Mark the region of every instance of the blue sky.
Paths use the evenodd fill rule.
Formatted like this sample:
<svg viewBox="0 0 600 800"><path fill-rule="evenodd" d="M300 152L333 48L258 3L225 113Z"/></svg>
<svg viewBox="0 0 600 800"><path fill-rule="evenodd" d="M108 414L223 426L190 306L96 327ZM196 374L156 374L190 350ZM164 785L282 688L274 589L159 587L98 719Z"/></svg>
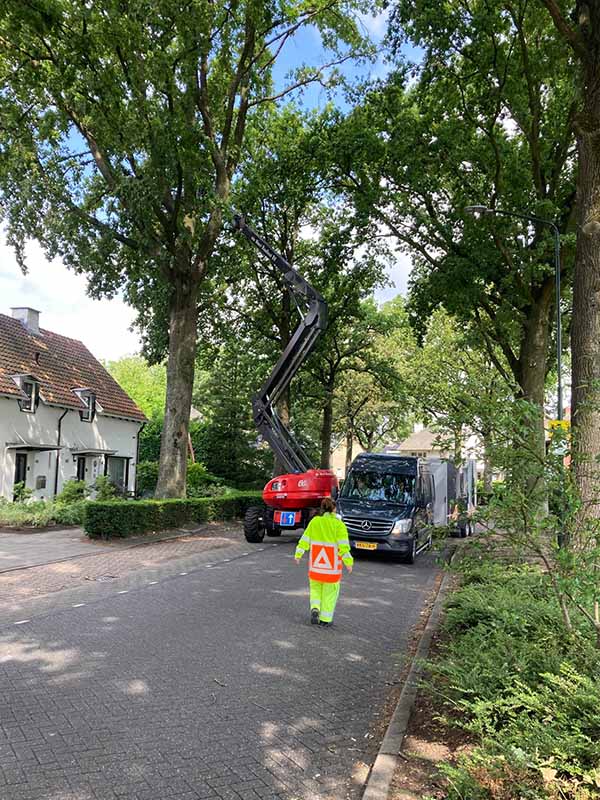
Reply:
<svg viewBox="0 0 600 800"><path fill-rule="evenodd" d="M68 271L58 259L49 263L37 243L31 242L27 251L28 274L23 276L11 251L0 232L0 313L9 314L10 306L32 306L41 312L40 326L80 340L100 359L114 359L139 350L139 337L130 330L135 314L120 298L98 301L87 297L85 278ZM286 75L304 64L323 63L323 59L330 60L323 52L318 34L314 29L304 29L288 42L280 60L275 66L274 81L279 90L287 85ZM341 108L346 105L342 90L338 90L333 94L319 85L314 85L295 95L295 101L307 108L322 108L332 100ZM382 56L382 47L374 63L359 65L347 62L341 69L348 79L384 78L389 68ZM379 292L376 299L384 300L404 291L411 264L406 256L399 255L389 274L395 286ZM381 46L386 28L387 16L383 13L375 17L366 15L361 18L361 23L376 45ZM411 59L419 57L417 52L407 48L406 56Z"/></svg>

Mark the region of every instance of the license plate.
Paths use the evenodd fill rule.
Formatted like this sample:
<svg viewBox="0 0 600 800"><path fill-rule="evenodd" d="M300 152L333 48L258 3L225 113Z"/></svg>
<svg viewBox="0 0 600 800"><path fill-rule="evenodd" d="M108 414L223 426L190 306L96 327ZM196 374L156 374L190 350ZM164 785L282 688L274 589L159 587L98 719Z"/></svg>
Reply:
<svg viewBox="0 0 600 800"><path fill-rule="evenodd" d="M377 548L377 543L369 542L362 542L358 541L354 543L355 547L359 549L372 550L376 550Z"/></svg>
<svg viewBox="0 0 600 800"><path fill-rule="evenodd" d="M296 515L295 512L282 512L281 515L279 524L283 527L287 526L290 527L294 526L295 524Z"/></svg>

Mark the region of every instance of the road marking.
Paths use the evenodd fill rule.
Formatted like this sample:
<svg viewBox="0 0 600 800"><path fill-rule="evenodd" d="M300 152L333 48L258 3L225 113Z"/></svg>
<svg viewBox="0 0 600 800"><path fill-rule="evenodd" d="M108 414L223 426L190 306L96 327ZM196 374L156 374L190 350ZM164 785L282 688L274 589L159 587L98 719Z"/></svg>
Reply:
<svg viewBox="0 0 600 800"><path fill-rule="evenodd" d="M208 568L210 568L214 566L213 564L206 564L208 565L204 565Z"/></svg>
<svg viewBox="0 0 600 800"><path fill-rule="evenodd" d="M25 619L23 620L17 621L13 624L18 625L20 625L25 624L30 622L30 620L29 619Z"/></svg>
<svg viewBox="0 0 600 800"><path fill-rule="evenodd" d="M122 590L117 593L122 594L128 593L128 590Z"/></svg>
<svg viewBox="0 0 600 800"><path fill-rule="evenodd" d="M183 572L179 573L180 576L184 576L188 574L187 572Z"/></svg>
<svg viewBox="0 0 600 800"><path fill-rule="evenodd" d="M80 603L76 604L73 604L72 606L73 608L77 608L81 607L85 605L85 603Z"/></svg>
<svg viewBox="0 0 600 800"><path fill-rule="evenodd" d="M151 581L150 580L149 585L152 585L157 584L157 581Z"/></svg>
<svg viewBox="0 0 600 800"><path fill-rule="evenodd" d="M222 563L228 563L232 560L230 559L224 559Z"/></svg>

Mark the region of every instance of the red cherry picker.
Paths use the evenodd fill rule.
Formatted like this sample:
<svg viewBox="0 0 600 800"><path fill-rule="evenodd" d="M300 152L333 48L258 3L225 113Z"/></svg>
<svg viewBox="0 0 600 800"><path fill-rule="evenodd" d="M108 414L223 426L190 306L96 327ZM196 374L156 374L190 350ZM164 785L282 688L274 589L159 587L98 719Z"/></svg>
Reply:
<svg viewBox="0 0 600 800"><path fill-rule="evenodd" d="M305 528L324 497L337 494L338 480L331 470L316 469L292 433L283 423L276 413L275 406L314 347L318 336L327 326L327 305L324 299L295 269L248 225L240 214L234 217L234 227L246 237L282 274L299 307L304 306L306 310L300 323L270 374L252 401L255 426L288 472L269 481L263 491L264 506L248 508L244 521L244 533L248 542L261 542L265 535L279 536L282 532Z"/></svg>

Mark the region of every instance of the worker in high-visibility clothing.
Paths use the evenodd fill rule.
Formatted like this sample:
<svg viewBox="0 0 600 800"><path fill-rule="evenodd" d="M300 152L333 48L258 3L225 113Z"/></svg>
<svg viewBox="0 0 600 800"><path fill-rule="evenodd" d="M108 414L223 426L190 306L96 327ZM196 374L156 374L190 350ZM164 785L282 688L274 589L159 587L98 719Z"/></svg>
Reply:
<svg viewBox="0 0 600 800"><path fill-rule="evenodd" d="M353 562L346 526L335 514L335 503L332 498L326 497L321 502L321 515L315 517L310 521L298 543L295 553L295 562L299 565L304 552L309 551L309 573L311 624L320 624L327 627L331 624L339 594L343 563L350 574L352 572Z"/></svg>

